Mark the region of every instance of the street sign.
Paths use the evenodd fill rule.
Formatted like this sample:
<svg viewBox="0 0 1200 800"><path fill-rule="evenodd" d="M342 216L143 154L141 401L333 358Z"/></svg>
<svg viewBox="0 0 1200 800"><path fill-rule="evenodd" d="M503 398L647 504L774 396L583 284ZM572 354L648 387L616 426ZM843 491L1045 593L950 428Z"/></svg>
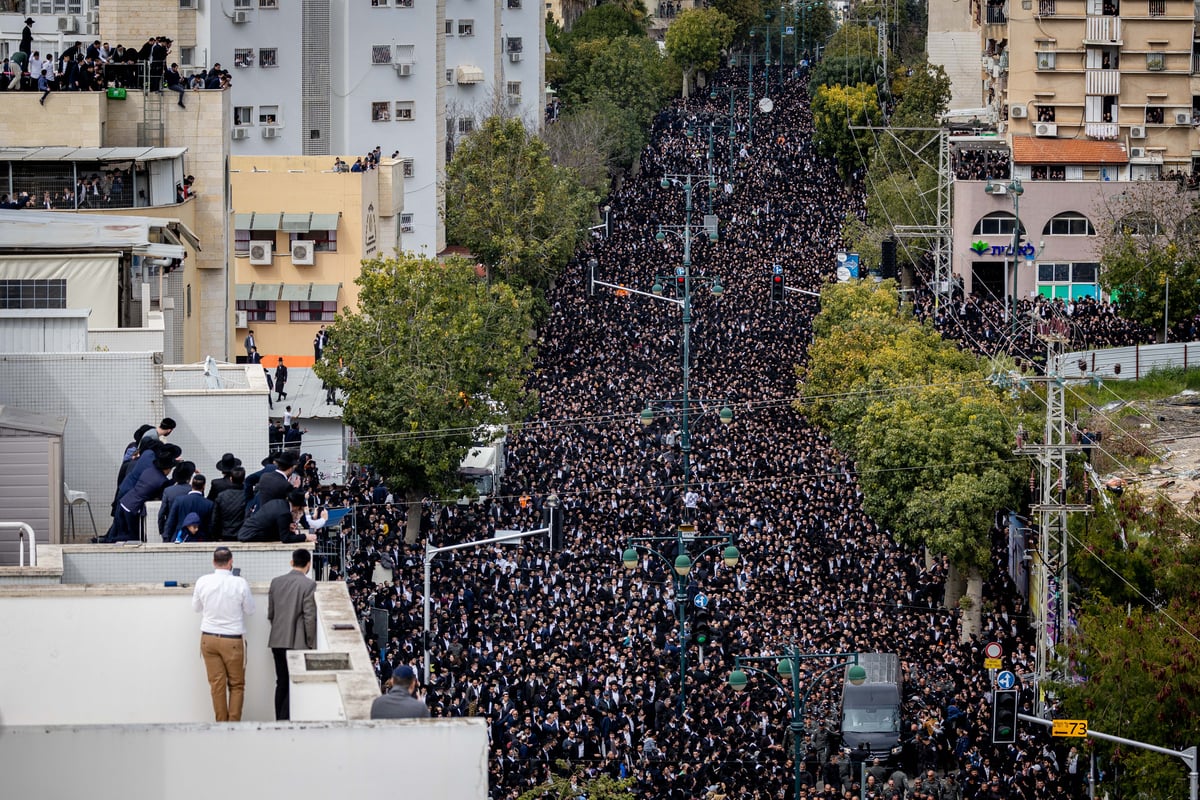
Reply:
<svg viewBox="0 0 1200 800"><path fill-rule="evenodd" d="M1012 671L1004 670L997 675L996 680L997 687L1003 690L1014 689L1017 683L1015 674Z"/></svg>
<svg viewBox="0 0 1200 800"><path fill-rule="evenodd" d="M781 264L774 264L772 270L774 275L779 275L783 273L783 268Z"/></svg>
<svg viewBox="0 0 1200 800"><path fill-rule="evenodd" d="M706 608L709 603L709 600L706 595L701 594L697 594L693 600L695 607L702 609Z"/></svg>
<svg viewBox="0 0 1200 800"><path fill-rule="evenodd" d="M1088 726L1086 720L1065 720L1055 719L1052 725L1052 736L1059 737L1085 737L1087 734Z"/></svg>
<svg viewBox="0 0 1200 800"><path fill-rule="evenodd" d="M990 642L985 646L984 651L985 658L992 659L1000 659L1003 655L1003 648L998 642Z"/></svg>
<svg viewBox="0 0 1200 800"><path fill-rule="evenodd" d="M785 35L794 35L796 29L792 26L787 26L784 31Z"/></svg>
<svg viewBox="0 0 1200 800"><path fill-rule="evenodd" d="M984 667L987 669L1001 669L1003 665L1002 659L998 658L984 658Z"/></svg>

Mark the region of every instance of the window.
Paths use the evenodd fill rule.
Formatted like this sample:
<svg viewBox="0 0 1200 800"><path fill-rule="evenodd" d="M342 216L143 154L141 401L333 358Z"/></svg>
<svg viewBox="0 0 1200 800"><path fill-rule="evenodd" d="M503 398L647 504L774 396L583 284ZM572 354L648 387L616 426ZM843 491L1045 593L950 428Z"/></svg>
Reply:
<svg viewBox="0 0 1200 800"><path fill-rule="evenodd" d="M192 315L192 288L190 283L185 286L185 295L186 315L189 319Z"/></svg>
<svg viewBox="0 0 1200 800"><path fill-rule="evenodd" d="M522 6L522 0L507 0L507 8L511 10L519 10Z"/></svg>
<svg viewBox="0 0 1200 800"><path fill-rule="evenodd" d="M66 279L41 280L27 279L25 280L0 280L0 309L66 309Z"/></svg>
<svg viewBox="0 0 1200 800"><path fill-rule="evenodd" d="M411 158L406 158L402 160L402 172L404 178L413 178L415 173L414 160Z"/></svg>
<svg viewBox="0 0 1200 800"><path fill-rule="evenodd" d="M1036 53L1036 59L1037 69L1047 71L1055 69L1056 56L1056 52L1052 51L1042 51Z"/></svg>
<svg viewBox="0 0 1200 800"><path fill-rule="evenodd" d="M276 105L264 105L259 107L258 123L262 125L279 125L279 107Z"/></svg>
<svg viewBox="0 0 1200 800"><path fill-rule="evenodd" d="M445 78L447 85L454 85L455 69L446 69L445 72Z"/></svg>
<svg viewBox="0 0 1200 800"><path fill-rule="evenodd" d="M236 301L236 302L236 310L243 310L247 312L247 322L276 322L276 301Z"/></svg>
<svg viewBox="0 0 1200 800"><path fill-rule="evenodd" d="M252 0L234 0L233 4L235 9L247 9L251 8Z"/></svg>
<svg viewBox="0 0 1200 800"><path fill-rule="evenodd" d="M289 322L334 322L338 305L336 301L294 301L290 303Z"/></svg>
<svg viewBox="0 0 1200 800"><path fill-rule="evenodd" d="M390 111L390 101L383 101L381 102L371 102L371 118L373 122L391 122Z"/></svg>
<svg viewBox="0 0 1200 800"><path fill-rule="evenodd" d="M471 117L462 117L457 120L459 134L466 135L472 133L475 129L475 120Z"/></svg>
<svg viewBox="0 0 1200 800"><path fill-rule="evenodd" d="M401 213L400 225L401 233L411 233L414 231L413 218L413 213Z"/></svg>
<svg viewBox="0 0 1200 800"><path fill-rule="evenodd" d="M234 54L234 66L238 68L245 68L254 66L255 58L255 50L251 48L249 49L235 49Z"/></svg>
<svg viewBox="0 0 1200 800"><path fill-rule="evenodd" d="M1039 0L1039 16L1054 16L1056 12L1056 0Z"/></svg>
<svg viewBox="0 0 1200 800"><path fill-rule="evenodd" d="M1125 217L1117 223L1116 228L1117 232L1125 231L1134 236L1162 234L1163 230L1157 219L1150 214L1134 213Z"/></svg>
<svg viewBox="0 0 1200 800"><path fill-rule="evenodd" d="M371 0L372 7L388 7L389 5L388 0Z"/></svg>
<svg viewBox="0 0 1200 800"><path fill-rule="evenodd" d="M415 105L414 101L397 101L395 105L395 117L397 121L410 121L414 119Z"/></svg>
<svg viewBox="0 0 1200 800"><path fill-rule="evenodd" d="M313 230L306 233L293 233L290 237L290 243L294 243L298 241L310 241L314 242L314 252L337 252L337 234L336 230Z"/></svg>
<svg viewBox="0 0 1200 800"><path fill-rule="evenodd" d="M1048 220L1043 230L1043 235L1074 236L1095 236L1096 232L1090 220L1084 215L1074 212L1063 212Z"/></svg>
<svg viewBox="0 0 1200 800"><path fill-rule="evenodd" d="M396 0L396 8L413 8L414 0Z"/></svg>
<svg viewBox="0 0 1200 800"><path fill-rule="evenodd" d="M507 40L507 53L518 53L523 52L523 39L520 37L509 37Z"/></svg>
<svg viewBox="0 0 1200 800"><path fill-rule="evenodd" d="M233 108L234 126L248 126L253 124L253 106L239 106Z"/></svg>
<svg viewBox="0 0 1200 800"><path fill-rule="evenodd" d="M982 217L976 225L973 231L973 235L985 236L990 235L1012 235L1015 225L1015 219L1012 214L1005 212L993 212ZM1025 234L1023 225L1020 233Z"/></svg>
<svg viewBox="0 0 1200 800"><path fill-rule="evenodd" d="M1037 267L1038 271L1038 292L1043 296L1056 299L1071 300L1088 297L1093 298L1098 297L1097 284L1099 264L1094 262L1078 262L1074 263L1039 263Z"/></svg>
<svg viewBox="0 0 1200 800"><path fill-rule="evenodd" d="M28 5L27 13L31 15L36 14L83 14L82 0L31 0Z"/></svg>
<svg viewBox="0 0 1200 800"><path fill-rule="evenodd" d="M277 48L261 48L259 51L259 66L262 68L272 68L278 66L277 59Z"/></svg>
<svg viewBox="0 0 1200 800"><path fill-rule="evenodd" d="M1165 0L1148 0L1149 17L1165 16Z"/></svg>
<svg viewBox="0 0 1200 800"><path fill-rule="evenodd" d="M1146 54L1146 67L1148 71L1161 71L1165 69L1165 60L1164 53L1160 52L1152 52Z"/></svg>
<svg viewBox="0 0 1200 800"><path fill-rule="evenodd" d="M469 19L459 19L457 30L459 36L473 36L473 20Z"/></svg>
<svg viewBox="0 0 1200 800"><path fill-rule="evenodd" d="M278 9L278 0L258 0L258 7L261 9Z"/></svg>
<svg viewBox="0 0 1200 800"><path fill-rule="evenodd" d="M240 230L235 230L234 249L235 255L248 256L252 235L250 230Z"/></svg>
<svg viewBox="0 0 1200 800"><path fill-rule="evenodd" d="M454 26L454 22L451 18L444 19L444 31L445 35L449 36L453 36Z"/></svg>
<svg viewBox="0 0 1200 800"><path fill-rule="evenodd" d="M386 65L392 63L393 55L393 49L391 45L372 45L371 52L371 63L374 65Z"/></svg>
<svg viewBox="0 0 1200 800"><path fill-rule="evenodd" d="M1164 117L1164 110L1162 107L1150 106L1145 107L1145 117L1144 121L1148 124L1162 124Z"/></svg>
<svg viewBox="0 0 1200 800"><path fill-rule="evenodd" d="M521 81L508 81L506 84L506 94L510 97L519 97L521 94Z"/></svg>
<svg viewBox="0 0 1200 800"><path fill-rule="evenodd" d="M190 67L195 65L195 47L181 47L179 53L179 62L182 67Z"/></svg>
<svg viewBox="0 0 1200 800"><path fill-rule="evenodd" d="M1038 105L1037 108L1036 118L1038 122L1055 122L1056 118L1056 107L1051 105Z"/></svg>

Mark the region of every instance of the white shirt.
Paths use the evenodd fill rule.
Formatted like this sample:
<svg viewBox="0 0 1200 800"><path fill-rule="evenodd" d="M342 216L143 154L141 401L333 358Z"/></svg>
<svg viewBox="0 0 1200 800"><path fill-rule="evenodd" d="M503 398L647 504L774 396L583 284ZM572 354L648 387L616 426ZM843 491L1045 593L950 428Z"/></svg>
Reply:
<svg viewBox="0 0 1200 800"><path fill-rule="evenodd" d="M193 610L202 613L201 632L208 633L234 635L245 635L244 616L254 614L255 604L248 584L244 578L232 575L231 569L214 569L213 573L202 576L196 581L192 602Z"/></svg>

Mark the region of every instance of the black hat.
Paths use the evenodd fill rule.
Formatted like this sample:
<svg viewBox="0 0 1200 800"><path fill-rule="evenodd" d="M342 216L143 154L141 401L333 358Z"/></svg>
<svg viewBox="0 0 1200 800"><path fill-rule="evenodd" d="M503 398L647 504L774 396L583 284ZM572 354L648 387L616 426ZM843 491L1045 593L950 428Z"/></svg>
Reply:
<svg viewBox="0 0 1200 800"><path fill-rule="evenodd" d="M170 469L176 466L176 460L177 456L173 455L165 455L161 453L158 453L155 458L154 463L155 468L159 470L165 470Z"/></svg>
<svg viewBox="0 0 1200 800"><path fill-rule="evenodd" d="M274 462L278 468L282 470L294 467L298 464L298 459L295 453L290 451L285 451L275 455Z"/></svg>
<svg viewBox="0 0 1200 800"><path fill-rule="evenodd" d="M216 465L216 469L221 472L230 472L237 467L242 466L242 461L234 456L232 453L225 453Z"/></svg>
<svg viewBox="0 0 1200 800"><path fill-rule="evenodd" d="M31 25L35 23L35 20L31 18L26 18L25 23L27 25Z"/></svg>
<svg viewBox="0 0 1200 800"><path fill-rule="evenodd" d="M273 465L276 457L273 455L268 455L261 460L261 466L266 467Z"/></svg>
<svg viewBox="0 0 1200 800"><path fill-rule="evenodd" d="M179 458L182 454L181 448L177 445L159 441L155 448L156 457L164 459L169 459L173 462Z"/></svg>

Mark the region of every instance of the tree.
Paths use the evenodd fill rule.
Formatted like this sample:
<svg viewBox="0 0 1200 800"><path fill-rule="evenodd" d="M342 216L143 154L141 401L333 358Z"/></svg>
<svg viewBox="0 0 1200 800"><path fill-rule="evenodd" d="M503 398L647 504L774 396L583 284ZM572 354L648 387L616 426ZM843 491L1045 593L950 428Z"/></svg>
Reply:
<svg viewBox="0 0 1200 800"><path fill-rule="evenodd" d="M1115 293L1121 305L1123 315L1161 331L1167 304L1167 285L1169 280L1170 317L1167 324L1178 325L1191 318L1200 302L1200 253L1196 247L1200 238L1200 203L1184 194L1177 184L1162 181L1133 185L1120 194L1099 200L1092 218L1098 235L1101 264L1100 283L1106 291Z"/></svg>
<svg viewBox="0 0 1200 800"><path fill-rule="evenodd" d="M459 144L446 173L447 236L456 244L465 246L487 266L490 275L521 286L545 287L558 274L573 252L590 217L595 200L571 171L552 165L545 143L530 135L520 120L491 118Z"/></svg>
<svg viewBox="0 0 1200 800"><path fill-rule="evenodd" d="M882 115L874 87L864 82L851 86L824 86L819 88L812 102L814 125L814 141L822 155L836 157L843 180L849 182L855 173L869 163L873 140L871 131L851 131L850 126L868 126L882 124Z"/></svg>
<svg viewBox="0 0 1200 800"><path fill-rule="evenodd" d="M457 257L442 262L417 255L365 261L356 282L360 288L358 311L342 312L329 329L329 344L314 370L325 384L344 391L343 422L355 432L354 459L380 473L394 493L404 494L410 503L419 501L428 493L450 498L458 487L457 468L478 427L518 422L531 412L536 399L524 386L533 355L528 336L533 324L530 290L480 280L472 263ZM419 521L419 514L409 514L409 521ZM415 524L408 529L415 542Z"/></svg>
<svg viewBox="0 0 1200 800"><path fill-rule="evenodd" d="M610 40L625 36L645 38L647 26L644 12L640 15L633 11L611 3L607 3L587 9L579 18L571 28L566 38L572 44L586 40Z"/></svg>
<svg viewBox="0 0 1200 800"><path fill-rule="evenodd" d="M605 49L592 60L588 72L588 83L594 88L590 98L606 98L618 108L626 110L639 125L648 126L673 89L666 82L667 72L666 63L658 46L645 37L620 36L610 41Z"/></svg>
<svg viewBox="0 0 1200 800"><path fill-rule="evenodd" d="M518 800L576 800L581 797L585 797L589 800L636 800L631 790L633 779L618 780L604 775L589 780L585 777L582 769L571 771L570 766L567 762L560 760L555 764L560 773L541 785L520 795Z"/></svg>
<svg viewBox="0 0 1200 800"><path fill-rule="evenodd" d="M683 69L682 93L685 98L689 96L689 89L691 81L697 71L709 72L719 65L721 52L728 47L734 32L734 22L714 8L693 8L684 10L667 29L665 43L668 54Z"/></svg>
<svg viewBox="0 0 1200 800"><path fill-rule="evenodd" d="M841 85L852 85L860 83L875 85L882 62L872 52L863 54L824 56L813 68L809 86L810 95L815 96L818 90L826 86Z"/></svg>

